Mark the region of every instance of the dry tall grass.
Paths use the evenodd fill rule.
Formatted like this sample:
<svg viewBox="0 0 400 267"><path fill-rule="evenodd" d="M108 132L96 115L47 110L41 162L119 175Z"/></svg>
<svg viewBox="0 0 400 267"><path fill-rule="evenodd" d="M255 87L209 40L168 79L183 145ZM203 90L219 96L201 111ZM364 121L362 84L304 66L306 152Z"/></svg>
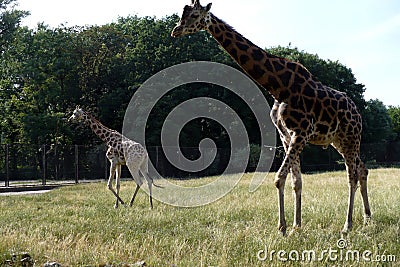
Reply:
<svg viewBox="0 0 400 267"><path fill-rule="evenodd" d="M357 191L354 215L353 231L345 237L346 247L339 251L337 244L345 218L347 203L347 183L344 171L307 175L303 175L303 228L289 237L281 237L277 230L277 197L273 182L273 174L269 174L262 186L254 193L247 192L251 175L246 175L232 192L214 203L198 208L177 208L155 201L153 211L148 210L148 198L143 192L139 193L133 207L113 209L114 196L106 189L105 183L87 184L61 188L42 195L14 196L0 197L0 263L16 252L26 251L35 259L37 266L42 266L44 262L56 261L68 266L99 266L107 263L118 267L144 260L148 266L280 266L284 258L293 265L362 265L377 264L360 259L343 257L348 251L355 252L371 251L371 260L380 255L393 256L384 258L392 264L400 264L400 169L370 170L369 190L373 221L369 226L363 225L361 196ZM288 180L286 192L286 214L289 225L292 221L293 201ZM121 189L123 199L128 200L134 189L134 183L125 181ZM316 258L310 262L301 258L303 252L316 251ZM327 257L330 249L342 253L342 258ZM198 180L186 180L180 184L199 184ZM202 178L201 185L214 178Z"/></svg>

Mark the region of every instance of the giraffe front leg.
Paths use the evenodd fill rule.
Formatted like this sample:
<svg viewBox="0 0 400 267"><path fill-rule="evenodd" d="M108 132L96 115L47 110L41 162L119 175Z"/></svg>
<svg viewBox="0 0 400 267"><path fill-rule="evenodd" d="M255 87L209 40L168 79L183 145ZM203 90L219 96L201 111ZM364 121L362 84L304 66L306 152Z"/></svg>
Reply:
<svg viewBox="0 0 400 267"><path fill-rule="evenodd" d="M108 189L112 192L119 202L123 205L125 204L124 202L114 190L112 186L112 181L114 176L116 172L117 164L116 164L111 161L110 172L109 180L108 181L107 185Z"/></svg>
<svg viewBox="0 0 400 267"><path fill-rule="evenodd" d="M120 187L121 170L121 165L118 164L116 168L116 193L119 197ZM116 198L116 201L114 207L115 208L117 209L119 205L119 201L118 197Z"/></svg>
<svg viewBox="0 0 400 267"><path fill-rule="evenodd" d="M287 229L284 211L284 189L287 175L289 166L285 164L285 160L284 162L279 170L277 174L274 182L276 187L278 191L278 230L283 234L281 235L286 235L286 229Z"/></svg>
<svg viewBox="0 0 400 267"><path fill-rule="evenodd" d="M294 227L301 227L301 191L302 186L299 156L304 147L306 143L306 139L300 135L294 134L293 135L290 140L290 142L286 150L286 154L282 164L277 174L277 178L275 180L275 185L278 189L279 209L279 220L278 227L281 233L285 235L286 231L286 224L284 212L284 187L287 175L291 168L292 176L292 180L293 188L295 192L295 201L294 224L293 222Z"/></svg>
<svg viewBox="0 0 400 267"><path fill-rule="evenodd" d="M280 122L277 117L277 108L279 108L279 104L275 101L274 107L271 112L271 118L279 132L282 143L285 150L285 159L277 173L274 183L277 189L278 195L278 229L284 236L286 233L286 223L284 211L284 190L286 179L289 169L289 164L287 158L290 140L290 138L286 130ZM286 165L284 164L286 159Z"/></svg>

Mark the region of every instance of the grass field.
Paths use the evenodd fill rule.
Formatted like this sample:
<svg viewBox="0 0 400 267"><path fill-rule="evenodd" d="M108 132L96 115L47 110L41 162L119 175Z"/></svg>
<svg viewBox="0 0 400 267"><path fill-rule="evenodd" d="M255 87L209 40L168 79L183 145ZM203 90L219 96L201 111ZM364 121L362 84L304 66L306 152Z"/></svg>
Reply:
<svg viewBox="0 0 400 267"><path fill-rule="evenodd" d="M370 225L363 226L361 195L357 192L354 212L353 231L341 240L341 231L345 218L348 188L344 172L332 172L319 174L303 175L303 227L287 238L280 236L277 230L277 197L273 182L273 174L269 174L262 186L254 193L248 193L249 175L245 176L234 190L223 198L211 204L197 208L176 208L154 200L154 209L150 212L147 195L142 191L138 194L133 207L113 209L114 198L103 183L98 183L64 187L42 195L10 196L0 196L0 264L5 262L13 253L26 252L35 260L37 267L47 262L57 261L65 266L130 266L143 260L147 266L280 266L285 258L292 266L355 266L400 265L400 169L370 170L369 191L373 220ZM293 201L289 180L286 189L286 216L288 224L292 223ZM127 201L134 189L133 182L126 181L122 183L121 196ZM309 251L315 251L316 259L308 261ZM181 182L187 185L200 182L195 180ZM203 184L214 179L210 177L200 180ZM366 260L382 260L379 262L367 262L362 258L363 252ZM338 248L338 240L346 243Z"/></svg>

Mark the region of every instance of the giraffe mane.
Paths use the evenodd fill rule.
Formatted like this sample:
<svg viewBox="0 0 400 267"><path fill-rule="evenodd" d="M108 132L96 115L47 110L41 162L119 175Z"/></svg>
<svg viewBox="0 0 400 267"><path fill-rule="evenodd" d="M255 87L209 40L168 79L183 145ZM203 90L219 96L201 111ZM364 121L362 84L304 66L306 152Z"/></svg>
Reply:
<svg viewBox="0 0 400 267"><path fill-rule="evenodd" d="M236 32L237 35L248 42L250 44L254 46L256 46L255 44L245 37L234 28L234 27L227 23L223 20L219 18L212 13L210 12L211 17L215 19L219 24L223 24L226 28L227 30Z"/></svg>

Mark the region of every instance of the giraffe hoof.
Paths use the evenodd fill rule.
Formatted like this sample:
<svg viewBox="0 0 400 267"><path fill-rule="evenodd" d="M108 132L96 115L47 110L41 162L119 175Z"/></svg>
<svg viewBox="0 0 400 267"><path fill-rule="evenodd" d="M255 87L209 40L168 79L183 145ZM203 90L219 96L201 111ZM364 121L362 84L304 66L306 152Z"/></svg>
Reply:
<svg viewBox="0 0 400 267"><path fill-rule="evenodd" d="M287 236L289 236L287 237L295 235L296 231L297 232L299 231L295 229L291 229L288 234Z"/></svg>
<svg viewBox="0 0 400 267"><path fill-rule="evenodd" d="M280 226L278 229L280 234L283 236L286 236L286 229L287 231L286 226Z"/></svg>
<svg viewBox="0 0 400 267"><path fill-rule="evenodd" d="M345 224L344 228L342 230L342 235L346 236L350 232L352 227L347 224Z"/></svg>
<svg viewBox="0 0 400 267"><path fill-rule="evenodd" d="M372 224L372 220L371 216L365 216L364 219L364 225L371 225Z"/></svg>
<svg viewBox="0 0 400 267"><path fill-rule="evenodd" d="M290 231L288 235L289 236L293 235L299 232L300 232L301 228L299 225L294 225L292 229Z"/></svg>

